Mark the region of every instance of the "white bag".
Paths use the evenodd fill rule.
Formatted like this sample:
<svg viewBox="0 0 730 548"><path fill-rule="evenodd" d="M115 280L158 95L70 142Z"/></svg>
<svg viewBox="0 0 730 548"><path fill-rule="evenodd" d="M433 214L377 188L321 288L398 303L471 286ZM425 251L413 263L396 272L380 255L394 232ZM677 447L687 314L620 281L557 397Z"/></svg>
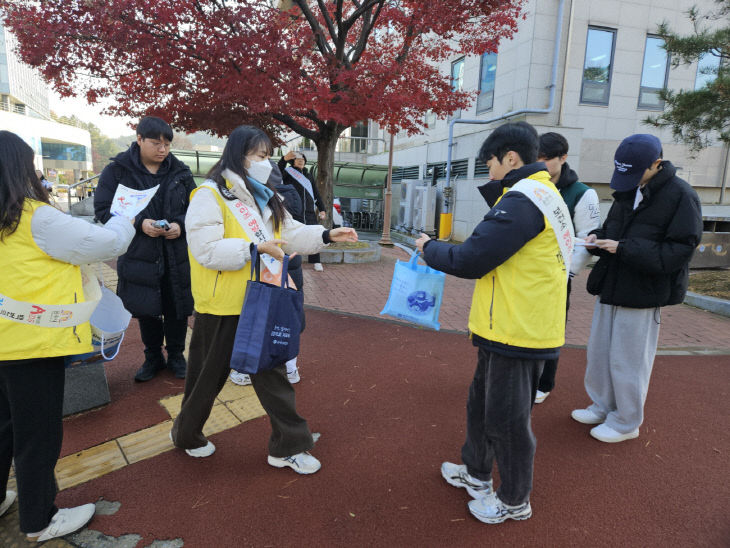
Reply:
<svg viewBox="0 0 730 548"><path fill-rule="evenodd" d="M125 309L121 299L113 292L102 285L100 288L101 298L89 321L91 326L93 351L87 353L66 357L66 365L80 365L100 360L109 361L114 359L118 353L132 315Z"/></svg>

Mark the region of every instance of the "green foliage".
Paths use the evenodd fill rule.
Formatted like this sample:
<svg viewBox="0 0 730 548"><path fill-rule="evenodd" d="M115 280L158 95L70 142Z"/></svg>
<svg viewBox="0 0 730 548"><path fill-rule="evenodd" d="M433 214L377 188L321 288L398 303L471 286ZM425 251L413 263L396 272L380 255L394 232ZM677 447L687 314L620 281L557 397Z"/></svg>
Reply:
<svg viewBox="0 0 730 548"><path fill-rule="evenodd" d="M695 90L662 90L659 95L665 102L665 110L661 115L645 118L644 123L658 127L670 127L675 139L690 146L691 150L696 152L710 145L717 138L730 145L730 0L716 0L717 9L701 15L695 6L686 12L694 27L694 32L687 36L681 36L673 32L665 22L658 26L657 32L665 41L665 48L671 57L673 67L697 62L703 54L709 54L720 58L719 67L702 72L714 77L702 88Z"/></svg>

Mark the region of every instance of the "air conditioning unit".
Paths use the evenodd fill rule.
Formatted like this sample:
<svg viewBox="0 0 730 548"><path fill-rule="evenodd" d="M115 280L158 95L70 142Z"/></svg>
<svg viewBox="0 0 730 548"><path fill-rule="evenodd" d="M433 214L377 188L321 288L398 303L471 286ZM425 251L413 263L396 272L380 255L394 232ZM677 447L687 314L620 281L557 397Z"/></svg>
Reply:
<svg viewBox="0 0 730 548"><path fill-rule="evenodd" d="M414 200L413 213L413 219L412 223L414 231L418 232L431 233L435 232L435 219L437 192L437 188L428 183L417 186Z"/></svg>
<svg viewBox="0 0 730 548"><path fill-rule="evenodd" d="M420 183L416 180L402 180L400 187L400 206L398 212L398 218L397 227L403 230L410 230L413 225L413 206L416 193L416 185Z"/></svg>

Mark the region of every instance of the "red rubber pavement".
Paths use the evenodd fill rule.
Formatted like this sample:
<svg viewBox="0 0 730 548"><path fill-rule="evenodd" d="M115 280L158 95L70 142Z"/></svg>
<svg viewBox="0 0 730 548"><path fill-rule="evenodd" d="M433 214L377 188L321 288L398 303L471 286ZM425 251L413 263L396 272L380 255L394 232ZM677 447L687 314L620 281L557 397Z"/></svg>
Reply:
<svg viewBox="0 0 730 548"><path fill-rule="evenodd" d="M141 548L156 539L183 538L186 547L319 545L324 546L471 546L497 544L507 546L722 546L730 539L726 505L730 497L729 470L730 356L658 356L639 439L609 446L590 438L587 427L570 420L570 410L588 403L582 385L585 351L566 348L559 367L557 390L533 412L533 424L538 440L532 501L534 516L528 521L485 526L469 516L466 493L445 484L438 471L442 460L458 461L464 437L465 401L477 353L464 335L431 331L310 309L301 354L302 381L297 387L299 411L322 436L312 453L323 461L323 470L312 476L297 476L292 470L277 470L266 464L267 418L256 419L211 437L218 449L210 459L194 459L174 450L60 493L57 502L63 507L103 498L122 503L116 515L95 517L90 527L116 537L130 532L142 535ZM114 437L157 417L130 418L138 414L149 415L158 395L170 390L167 373L146 384L133 386L104 409L65 422L67 443L77 442L103 428L102 413L108 421L104 434ZM133 372L141 351L138 335L131 333L125 345L138 351L108 365ZM110 374L110 383L120 382Z"/></svg>

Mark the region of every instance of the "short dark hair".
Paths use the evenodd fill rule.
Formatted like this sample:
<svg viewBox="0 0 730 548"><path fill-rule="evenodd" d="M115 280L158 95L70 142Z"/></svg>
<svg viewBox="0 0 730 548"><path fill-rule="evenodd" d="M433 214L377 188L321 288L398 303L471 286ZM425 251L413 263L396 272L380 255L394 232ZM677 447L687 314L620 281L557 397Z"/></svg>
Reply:
<svg viewBox="0 0 730 548"><path fill-rule="evenodd" d="M162 137L171 142L173 139L173 130L165 121L158 117L152 116L144 116L137 125L136 134L145 139L158 139Z"/></svg>
<svg viewBox="0 0 730 548"><path fill-rule="evenodd" d="M507 152L512 151L518 154L524 164L533 164L537 160L538 140L538 135L533 126L523 121L511 123L507 123L496 128L483 143L478 154L478 161L483 163L495 156L500 163Z"/></svg>
<svg viewBox="0 0 730 548"><path fill-rule="evenodd" d="M549 160L553 158L561 157L569 152L569 146L568 142L563 135L555 132L548 132L541 135L539 139L539 147L538 156Z"/></svg>

